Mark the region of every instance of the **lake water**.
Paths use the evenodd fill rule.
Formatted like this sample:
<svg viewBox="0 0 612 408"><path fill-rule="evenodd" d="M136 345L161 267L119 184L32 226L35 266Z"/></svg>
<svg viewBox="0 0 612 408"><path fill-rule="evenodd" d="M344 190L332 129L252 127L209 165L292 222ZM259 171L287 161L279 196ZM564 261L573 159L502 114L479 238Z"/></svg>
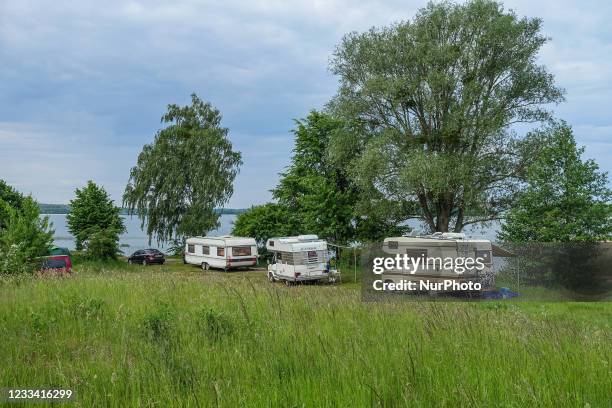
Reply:
<svg viewBox="0 0 612 408"><path fill-rule="evenodd" d="M152 248L167 249L163 245L159 245L153 240L149 246L147 234L140 228L140 220L136 217L122 216L126 228L126 232L120 236L120 244L124 253L130 253L136 250L150 247ZM75 242L67 227L66 214L48 214L49 219L53 224L53 229L55 230L54 241L55 245L62 247L66 247L72 250L75 248ZM209 232L209 235L222 235L229 234L233 226L236 215L232 214L224 214L220 216L220 225L219 229Z"/></svg>
<svg viewBox="0 0 612 408"><path fill-rule="evenodd" d="M483 227L476 225L470 225L466 226L462 232L466 234L467 237L476 238L484 238L489 240L493 242L497 241L497 234L501 226L500 221L492 221L488 227ZM417 220L411 220L406 224L409 226L414 230L415 230L419 233L423 233L425 230L424 226L421 221Z"/></svg>
<svg viewBox="0 0 612 408"><path fill-rule="evenodd" d="M140 227L140 220L136 217L132 217L122 216L126 228L126 232L120 236L120 244L125 253L130 253L136 250L150 247L154 248L165 249L168 248L158 244L153 240L149 246L147 234ZM55 232L54 240L56 246L66 247L72 250L75 246L74 238L68 231L65 214L49 214L48 216L53 225ZM488 228L468 227L464 231L468 236L477 237L484 237L492 241L496 241L496 236L500 223L496 222ZM232 228L236 215L232 214L223 214L220 218L220 228L210 232L209 235L222 235L229 234ZM412 220L407 224L418 231L423 231L420 221Z"/></svg>

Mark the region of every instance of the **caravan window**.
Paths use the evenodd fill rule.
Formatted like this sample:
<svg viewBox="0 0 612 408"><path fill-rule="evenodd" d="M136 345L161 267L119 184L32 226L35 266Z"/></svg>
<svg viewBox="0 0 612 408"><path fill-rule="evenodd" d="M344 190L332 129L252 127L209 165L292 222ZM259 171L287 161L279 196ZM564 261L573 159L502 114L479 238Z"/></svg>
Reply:
<svg viewBox="0 0 612 408"><path fill-rule="evenodd" d="M282 252L278 251L280 252L276 252L276 261L281 261L285 264L290 265L294 265L294 254L290 252Z"/></svg>
<svg viewBox="0 0 612 408"><path fill-rule="evenodd" d="M308 251L304 253L305 257L304 261L309 264L314 263L321 262L319 256L319 252L322 252L320 251Z"/></svg>
<svg viewBox="0 0 612 408"><path fill-rule="evenodd" d="M225 248L223 247L217 247L217 256L225 256Z"/></svg>
<svg viewBox="0 0 612 408"><path fill-rule="evenodd" d="M195 253L195 245L191 244L188 244L187 248L187 252L192 254Z"/></svg>
<svg viewBox="0 0 612 408"><path fill-rule="evenodd" d="M209 255L210 253L210 247L208 246L202 246L202 254L205 255Z"/></svg>
<svg viewBox="0 0 612 408"><path fill-rule="evenodd" d="M408 259L409 263L411 261L410 257L415 259L421 257L425 259L426 259L428 253L427 249L418 249L420 248L415 249L411 248L407 248L406 251L406 255L407 253L409 260Z"/></svg>
<svg viewBox="0 0 612 408"><path fill-rule="evenodd" d="M242 246L240 247L233 247L232 250L232 255L235 256L250 256L251 254L251 247L249 246Z"/></svg>
<svg viewBox="0 0 612 408"><path fill-rule="evenodd" d="M388 241L388 248L391 249L398 249L398 241Z"/></svg>
<svg viewBox="0 0 612 408"><path fill-rule="evenodd" d="M484 264L491 264L491 251L487 250L475 250L475 258L482 258Z"/></svg>

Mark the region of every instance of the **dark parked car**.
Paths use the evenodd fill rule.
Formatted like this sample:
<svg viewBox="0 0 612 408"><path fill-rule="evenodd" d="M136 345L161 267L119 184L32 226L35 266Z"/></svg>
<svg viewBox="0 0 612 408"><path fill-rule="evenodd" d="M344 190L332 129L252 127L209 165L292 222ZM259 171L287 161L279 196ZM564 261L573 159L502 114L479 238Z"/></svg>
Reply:
<svg viewBox="0 0 612 408"><path fill-rule="evenodd" d="M135 251L127 260L129 264L140 264L144 265L153 264L164 264L165 260L164 254L160 251L156 249L146 249L142 250Z"/></svg>

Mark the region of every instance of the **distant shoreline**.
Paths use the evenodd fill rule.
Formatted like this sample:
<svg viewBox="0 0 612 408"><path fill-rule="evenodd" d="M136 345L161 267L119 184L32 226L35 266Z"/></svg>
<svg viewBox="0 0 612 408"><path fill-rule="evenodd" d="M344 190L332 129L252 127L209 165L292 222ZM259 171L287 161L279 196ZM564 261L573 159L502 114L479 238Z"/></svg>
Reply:
<svg viewBox="0 0 612 408"><path fill-rule="evenodd" d="M40 214L45 215L64 215L70 213L70 206L66 204L53 204L39 203ZM233 214L235 215L244 213L248 209L221 208L223 209L215 209L215 212L222 214ZM120 215L130 215L127 208L120 208Z"/></svg>

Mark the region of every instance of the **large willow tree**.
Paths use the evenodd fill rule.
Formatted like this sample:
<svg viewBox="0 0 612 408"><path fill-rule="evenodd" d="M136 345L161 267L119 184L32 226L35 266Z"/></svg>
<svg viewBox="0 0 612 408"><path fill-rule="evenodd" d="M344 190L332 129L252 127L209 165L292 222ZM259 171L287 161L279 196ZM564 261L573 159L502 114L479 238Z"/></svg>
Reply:
<svg viewBox="0 0 612 408"><path fill-rule="evenodd" d="M191 106L169 105L167 113L162 117L162 122L169 125L158 132L153 143L145 145L138 158L137 165L131 169L130 178L123 197L124 204L130 212L138 215L146 229L149 239L155 236L158 242L180 242L185 236L206 234L210 230L218 227L219 214L215 212L215 208L222 206L228 201L233 192L233 183L242 162L240 153L233 150L231 142L227 139L228 129L221 126L221 115L219 111L193 94Z"/></svg>
<svg viewBox="0 0 612 408"><path fill-rule="evenodd" d="M555 86L552 75L536 62L538 53L547 40L541 33L541 20L519 17L498 3L490 1L472 1L464 4L430 3L412 19L389 27L346 35L332 57L331 70L340 78L340 89L329 107L338 115L354 125L353 132L340 133L332 143L331 152L336 159L344 163L355 181L371 194L366 196L370 207L383 209L390 205L403 212L405 218L421 218L432 231L461 231L466 225L498 219L509 208L518 190L522 174L537 145L531 138L518 138L510 129L512 124L546 121L551 117L544 105L563 101L562 91Z"/></svg>

